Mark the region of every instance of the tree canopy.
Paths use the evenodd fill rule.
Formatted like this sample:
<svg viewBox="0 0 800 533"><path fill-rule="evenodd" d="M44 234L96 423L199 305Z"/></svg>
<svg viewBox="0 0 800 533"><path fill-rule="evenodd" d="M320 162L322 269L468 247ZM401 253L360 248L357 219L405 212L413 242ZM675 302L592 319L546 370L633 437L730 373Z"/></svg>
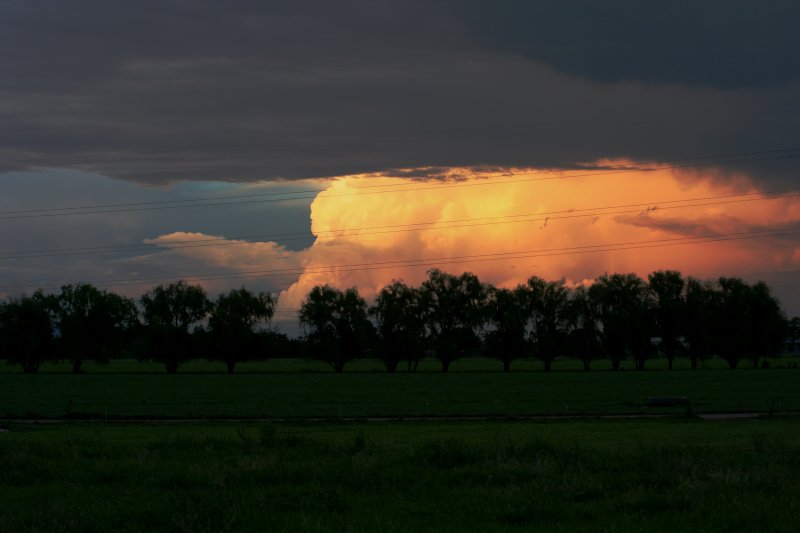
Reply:
<svg viewBox="0 0 800 533"><path fill-rule="evenodd" d="M379 357L390 373L404 360L413 371L422 357L434 356L446 373L453 362L465 356L485 355L501 362L507 372L516 358L539 358L548 372L560 357L579 358L588 371L592 362L607 357L613 370L621 370L623 361L632 360L636 369L643 370L649 358L664 357L670 370L677 355L688 355L693 369L710 357L719 357L734 369L744 360L757 369L762 357L779 355L787 340L800 338L800 319L787 320L778 300L765 283L725 277L706 281L683 277L678 271L656 271L644 279L634 274L603 274L590 283L570 287L564 280L550 281L534 276L514 288L493 287L467 271L457 276L434 268L417 288L396 280L380 289L370 307L355 287L343 290L325 284L314 287L306 296L297 315L306 336L292 340L270 327L276 304L272 294L251 292L243 287L223 293L211 301L202 287L181 281L155 287L140 298L138 309L133 300L86 284L63 285L59 294L36 293L0 302L0 355L13 364L20 364L26 372L36 372L44 360L69 360L74 372L80 372L88 361L99 363L130 353L162 363L171 374L187 359L200 358L221 361L231 373L239 362L267 358L272 353L302 358L308 355L327 362L339 373L351 359Z"/></svg>
<svg viewBox="0 0 800 533"><path fill-rule="evenodd" d="M147 335L147 356L151 359L162 362L168 373L175 373L181 364L192 357L192 345L191 328L206 318L211 309L211 303L202 287L188 284L183 280L167 285L159 285L140 298Z"/></svg>
<svg viewBox="0 0 800 533"><path fill-rule="evenodd" d="M302 304L299 313L300 324L308 329L307 339L312 355L330 364L337 373L342 373L347 361L365 356L373 330L367 314L367 303L358 293L357 288L350 288L344 291L325 285L313 287Z"/></svg>
<svg viewBox="0 0 800 533"><path fill-rule="evenodd" d="M421 306L422 302L420 291L407 285L401 281L396 280L382 288L369 310L370 315L374 317L379 341L378 355L390 373L396 371L399 361L407 360L410 369L414 368L421 357L424 347L425 324Z"/></svg>
<svg viewBox="0 0 800 533"><path fill-rule="evenodd" d="M447 372L451 363L471 350L477 351L479 335L478 331L484 324L488 288L474 274L466 272L458 276L433 269L428 272L428 278L421 284L422 315L428 331L429 340L441 363L443 372Z"/></svg>
<svg viewBox="0 0 800 533"><path fill-rule="evenodd" d="M0 305L0 348L9 362L21 365L25 373L36 373L43 362L53 357L53 353L56 323L54 318L55 314L56 303L54 298L39 291L30 296L22 296L16 299L12 299Z"/></svg>
<svg viewBox="0 0 800 533"><path fill-rule="evenodd" d="M273 297L269 294L261 293L255 294L242 287L219 296L212 307L208 323L213 341L214 359L224 362L229 372L233 373L236 363L255 358L257 348L256 333L260 325L265 327L274 314L275 304Z"/></svg>
<svg viewBox="0 0 800 533"><path fill-rule="evenodd" d="M55 300L61 350L65 358L71 362L73 372L80 372L84 361L93 361L99 363L107 362L110 356L121 351L125 332L136 324L138 319L138 312L134 301L114 293L99 290L88 284L64 285Z"/></svg>

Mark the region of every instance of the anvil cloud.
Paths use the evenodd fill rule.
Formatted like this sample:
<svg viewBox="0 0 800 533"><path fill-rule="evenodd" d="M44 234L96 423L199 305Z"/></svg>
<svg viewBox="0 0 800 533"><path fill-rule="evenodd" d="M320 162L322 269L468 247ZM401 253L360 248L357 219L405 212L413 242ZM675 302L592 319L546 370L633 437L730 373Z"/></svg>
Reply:
<svg viewBox="0 0 800 533"><path fill-rule="evenodd" d="M143 0L135 3L98 0L4 0L0 5L0 213L86 205L190 199L310 187L313 193L295 201L170 210L112 211L104 214L5 220L0 225L0 295L71 281L132 280L137 283L116 287L133 295L148 287L145 281L196 277L213 292L240 285L281 294L282 305L291 310L313 284L357 285L367 296L395 277L418 284L428 266L474 271L489 282L509 286L532 274L578 282L608 271L648 272L671 267L702 278L734 273L771 280L793 314L798 312L798 206L796 199L800 154L800 3L788 0L737 0L655 4L633 1L323 0ZM757 232L760 238L587 252L576 247ZM535 173L587 174L581 178L477 186L480 176ZM746 193L747 201L670 209L664 202ZM563 218L582 209L630 204L642 210ZM526 251L560 252L479 261L474 255ZM392 264L391 268L340 267L423 258L418 266ZM416 189L405 193L349 194L375 186ZM606 174L620 164L661 170ZM225 246L186 246L212 237ZM91 251L116 245L129 246L124 253ZM498 219L486 224L449 223L477 219ZM509 222L522 213L537 220Z"/></svg>

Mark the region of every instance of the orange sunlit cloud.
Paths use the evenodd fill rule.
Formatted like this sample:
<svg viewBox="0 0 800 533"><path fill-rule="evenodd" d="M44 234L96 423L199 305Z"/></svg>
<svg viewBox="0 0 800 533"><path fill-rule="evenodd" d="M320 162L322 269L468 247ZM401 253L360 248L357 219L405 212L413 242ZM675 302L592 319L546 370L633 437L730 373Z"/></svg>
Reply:
<svg viewBox="0 0 800 533"><path fill-rule="evenodd" d="M280 296L281 308L294 309L314 285L326 283L343 288L356 285L367 299L394 278L416 285L424 279L426 270L436 265L455 274L467 270L498 286L512 286L534 275L577 283L607 272L635 272L643 276L657 269L677 269L690 276L709 277L779 269L800 264L800 249L774 233L752 238L713 242L709 238L753 236L753 232L800 229L800 198L792 196L765 199L744 175L724 182L711 176L689 178L668 169L610 174L602 171L582 172L576 177L562 178L576 173L543 173L515 170L513 176L482 179L471 177L455 182L421 181L383 176L348 176L336 180L316 197L311 206L311 228L317 240L306 250L292 253L273 243L253 243L240 246L176 249L170 253L189 255L208 264L243 270L293 265L304 269ZM186 239L184 235L163 236L153 242L169 248L171 240ZM708 242L673 246L688 236ZM393 262L423 260L419 266L402 266ZM584 247L611 246L615 249L590 252ZM510 256L478 257L484 254L511 254ZM468 169L457 173L470 176ZM719 197L748 194L752 196Z"/></svg>

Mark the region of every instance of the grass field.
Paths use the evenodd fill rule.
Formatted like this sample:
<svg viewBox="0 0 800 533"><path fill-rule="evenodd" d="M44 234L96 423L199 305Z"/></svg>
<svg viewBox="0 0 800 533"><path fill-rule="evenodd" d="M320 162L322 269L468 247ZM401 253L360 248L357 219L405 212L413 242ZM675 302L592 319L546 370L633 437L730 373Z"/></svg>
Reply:
<svg viewBox="0 0 800 533"><path fill-rule="evenodd" d="M800 507L800 416L800 370L779 359L767 370L728 370L711 363L701 370L580 371L567 360L547 374L532 362L520 362L516 371L504 375L491 360L463 360L448 374L439 373L431 361L419 373L386 374L375 361L358 361L344 374L333 374L318 363L294 360L250 364L229 376L217 363L193 362L172 376L151 363L120 361L73 376L64 365L48 365L40 374L26 375L7 367L0 380L0 531L481 531L796 531L796 507ZM688 396L694 412L771 412L777 416L714 423L684 416L684 408L654 410L643 403L649 396ZM630 414L672 411L675 417L663 419L615 419L501 420L497 416ZM488 416L485 420L352 422L347 417Z"/></svg>
<svg viewBox="0 0 800 533"><path fill-rule="evenodd" d="M13 418L57 417L112 418L124 417L195 418L249 418L424 416L481 416L582 415L675 412L676 408L656 409L644 405L646 398L656 396L687 396L694 412L800 411L800 369L753 370L745 368L734 371L719 369L661 371L657 370L610 372L606 371L510 372L480 372L487 361L472 362L475 368L447 374L428 372L391 374L367 371L339 374L308 371L287 372L286 367L316 364L289 360L279 372L241 372L230 375L216 372L182 372L177 374L92 371L77 375L64 372L45 372L31 376L15 372L0 373L0 417ZM126 363L115 364L122 371Z"/></svg>
<svg viewBox="0 0 800 533"><path fill-rule="evenodd" d="M736 422L706 422L682 420L534 422L368 423L121 424L85 423L36 425L12 424L0 440L0 531L520 531L795 531L796 509L800 504L800 436L797 419Z"/></svg>

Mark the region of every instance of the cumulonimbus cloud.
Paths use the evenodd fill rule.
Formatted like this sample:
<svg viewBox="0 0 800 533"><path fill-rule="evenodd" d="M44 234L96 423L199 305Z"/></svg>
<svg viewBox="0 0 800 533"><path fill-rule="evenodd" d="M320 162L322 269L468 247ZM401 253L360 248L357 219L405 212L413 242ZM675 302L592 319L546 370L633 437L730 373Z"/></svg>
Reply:
<svg viewBox="0 0 800 533"><path fill-rule="evenodd" d="M727 183L713 178L688 180L673 169L616 173L515 170L512 175L482 179L478 177L447 183L383 176L351 176L339 178L317 196L311 206L311 228L316 240L307 250L289 251L274 243L238 243L234 246L183 248L170 243L208 237L198 234L170 234L151 241L195 262L241 272L295 267L294 274L273 279L271 286L280 288L280 307L288 312L297 308L312 286L326 283L342 288L356 286L368 299L394 278L418 285L425 277L427 268L439 267L452 272L472 271L485 281L501 286L512 286L534 275L577 283L607 272L635 272L643 276L658 269L677 269L690 276L711 277L784 269L800 266L797 241L800 230L800 199L796 194L768 195L758 191L745 175ZM605 162L606 167L628 162Z"/></svg>

